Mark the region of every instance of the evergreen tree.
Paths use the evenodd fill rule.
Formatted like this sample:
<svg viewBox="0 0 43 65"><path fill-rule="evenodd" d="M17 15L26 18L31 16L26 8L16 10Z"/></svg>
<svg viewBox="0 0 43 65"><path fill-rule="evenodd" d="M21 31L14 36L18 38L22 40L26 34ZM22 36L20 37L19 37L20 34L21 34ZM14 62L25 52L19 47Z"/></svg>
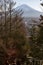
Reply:
<svg viewBox="0 0 43 65"><path fill-rule="evenodd" d="M6 6L7 4L6 3L7 0L4 1L5 7L5 12L4 13L6 17L5 16L5 21L3 18L2 28L1 33L2 31L2 37L0 37L0 58L2 54L3 55L4 53L4 58L3 56L1 57L6 59L4 60L5 62L7 58L8 59L10 57L11 58L10 60L11 60L16 57L17 58L19 59L20 57L20 59L23 58L26 54L27 52L27 48L26 45L27 47L26 40L27 42L26 38L26 34L25 30L26 32L25 27L23 19L22 14L23 13L21 9L21 11L16 11L16 12L12 14L11 15L12 11L11 13L12 9L11 7L12 3L9 4L10 9L9 7L10 11L10 13L8 9L8 11L10 14L10 16L7 15ZM12 58L11 59L12 55L14 57ZM9 2L10 1L7 2L8 4ZM3 54L1 52L2 50ZM14 14L14 16L12 15ZM9 56L7 57L5 56ZM2 62L3 63L3 59ZM12 16L13 16L13 17L12 18ZM10 33L12 34L9 34ZM1 34L0 33L0 35L1 35ZM10 54L10 52L11 52L11 53ZM13 52L14 52L14 53L13 54ZM23 57L22 57L22 56L23 56Z"/></svg>
<svg viewBox="0 0 43 65"><path fill-rule="evenodd" d="M36 33L38 33L38 35L37 34L35 34L35 30L33 31L33 28L32 31L33 31L33 34L31 33L31 39L30 42L31 42L30 48L31 47L30 51L31 50L31 53L30 53L32 57L37 59L43 59L43 15L40 15L40 24L39 25L37 25L38 28L35 29L38 29L38 32L36 31ZM43 3L40 4L43 6ZM35 38L36 35L36 38ZM34 27L35 28L35 27ZM35 34L35 35L34 34ZM36 40L35 40L36 39ZM32 46L31 46L32 45Z"/></svg>

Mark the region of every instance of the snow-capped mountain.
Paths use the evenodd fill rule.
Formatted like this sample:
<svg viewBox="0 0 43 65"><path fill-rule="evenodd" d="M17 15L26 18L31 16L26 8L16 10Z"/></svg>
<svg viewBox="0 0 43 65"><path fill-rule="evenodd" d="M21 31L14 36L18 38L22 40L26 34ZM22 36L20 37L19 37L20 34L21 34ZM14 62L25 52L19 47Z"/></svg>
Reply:
<svg viewBox="0 0 43 65"><path fill-rule="evenodd" d="M38 17L43 13L41 12L40 12L36 10L35 10L32 8L24 4L15 8L17 9L15 10L19 10L18 9L23 11L24 12L23 15L25 17Z"/></svg>

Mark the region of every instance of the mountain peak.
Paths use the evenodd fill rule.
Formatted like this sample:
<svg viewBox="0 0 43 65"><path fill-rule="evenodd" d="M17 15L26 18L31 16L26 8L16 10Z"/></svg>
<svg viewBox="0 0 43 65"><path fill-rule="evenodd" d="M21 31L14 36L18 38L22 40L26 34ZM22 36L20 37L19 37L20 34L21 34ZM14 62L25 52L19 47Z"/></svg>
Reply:
<svg viewBox="0 0 43 65"><path fill-rule="evenodd" d="M30 7L28 5L24 4L20 5L24 7Z"/></svg>
<svg viewBox="0 0 43 65"><path fill-rule="evenodd" d="M28 17L39 17L41 13L41 12L38 11L25 4L23 4L19 6L15 9L18 10L18 9L23 11L23 13L24 11L23 16Z"/></svg>
<svg viewBox="0 0 43 65"><path fill-rule="evenodd" d="M27 12L31 10L32 10L32 8L25 4L23 4L19 6L15 9L19 10L18 9L23 11L27 11Z"/></svg>

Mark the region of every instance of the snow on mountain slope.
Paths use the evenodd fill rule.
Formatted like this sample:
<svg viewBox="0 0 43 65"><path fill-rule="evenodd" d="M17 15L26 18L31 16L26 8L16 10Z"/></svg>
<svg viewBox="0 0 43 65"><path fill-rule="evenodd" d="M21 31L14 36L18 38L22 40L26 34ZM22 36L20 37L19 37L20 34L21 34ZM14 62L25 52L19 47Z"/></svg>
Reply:
<svg viewBox="0 0 43 65"><path fill-rule="evenodd" d="M40 12L36 10L35 10L32 8L24 4L15 8L17 9L15 10L19 10L18 9L23 11L24 12L23 15L25 17L38 17L43 13L41 12Z"/></svg>

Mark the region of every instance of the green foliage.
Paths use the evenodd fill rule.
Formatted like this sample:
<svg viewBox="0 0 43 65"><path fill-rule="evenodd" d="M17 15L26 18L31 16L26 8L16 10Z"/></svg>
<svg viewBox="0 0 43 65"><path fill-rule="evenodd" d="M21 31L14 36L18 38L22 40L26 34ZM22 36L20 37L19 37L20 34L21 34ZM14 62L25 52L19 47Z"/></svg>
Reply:
<svg viewBox="0 0 43 65"><path fill-rule="evenodd" d="M27 39L26 39L26 29L25 29L25 26L24 23L23 23L24 21L23 20L22 14L23 14L22 10L21 11L16 11L15 13L12 14L11 16L11 14L12 12L11 11L9 12L10 13L10 15L8 16L8 15L6 15L8 13L6 12L6 7L5 7L5 12L4 11L5 19L1 19L1 22L0 22L0 47L1 47L0 51L1 51L0 53L0 57L1 59L5 58L6 59L7 57L6 56L11 57L9 56L9 53L15 56L14 57L16 57L16 58L22 58L22 56L24 57L27 54L27 51L28 51L28 43L27 43ZM12 54L12 51L14 50L14 52L17 51L17 53L16 54ZM9 50L10 48L11 53L10 52L8 53ZM3 3L7 5L6 3ZM1 57L1 55L4 55ZM11 7L10 9L12 9ZM13 14L15 15L13 16ZM1 53L3 51L3 53ZM5 59L4 61L6 61ZM2 62L3 62L3 59ZM11 4L10 5L11 6ZM3 56L5 56L3 57ZM3 15L3 14L2 14ZM13 17L12 16L13 16ZM11 51L12 50L12 51Z"/></svg>
<svg viewBox="0 0 43 65"><path fill-rule="evenodd" d="M33 30L35 27L33 28L32 29L33 33L31 33L30 44L30 48L31 46L30 51L31 51L30 55L35 58L39 59L43 59L43 24L42 22L39 26L38 24L38 28L39 32L35 31L37 32L34 31L37 29ZM35 33L38 33L38 35L36 34Z"/></svg>

